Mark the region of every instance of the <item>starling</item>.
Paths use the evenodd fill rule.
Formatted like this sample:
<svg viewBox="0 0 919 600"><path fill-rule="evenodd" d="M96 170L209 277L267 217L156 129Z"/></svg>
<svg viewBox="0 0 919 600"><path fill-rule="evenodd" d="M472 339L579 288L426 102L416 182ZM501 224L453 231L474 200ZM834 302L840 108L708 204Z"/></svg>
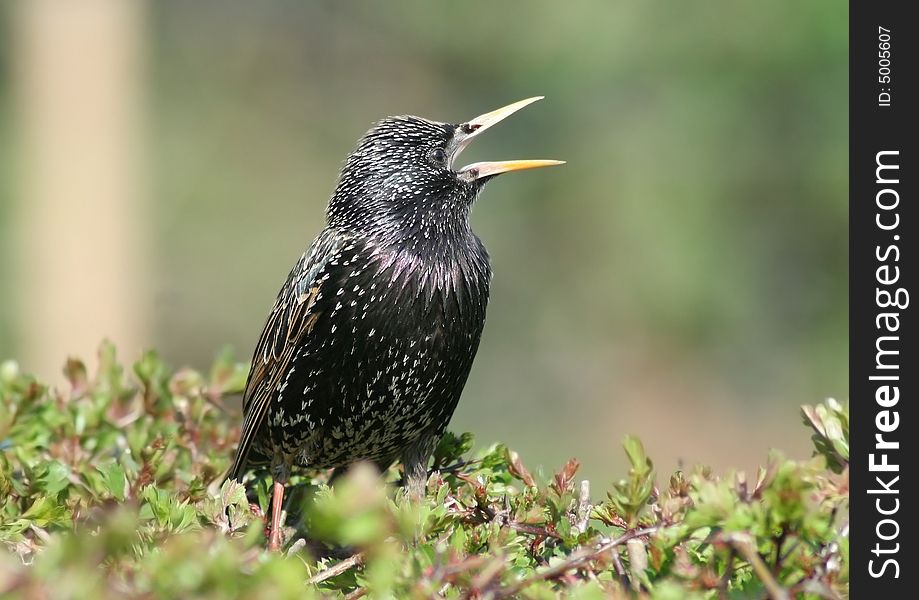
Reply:
<svg viewBox="0 0 919 600"><path fill-rule="evenodd" d="M292 467L319 469L341 468L360 460L375 462L382 470L398 459L404 467L404 481L411 494L420 495L427 480L427 463L457 404L476 353L484 323L491 273L488 254L469 224L470 208L487 181L504 172L562 164L548 159L474 163L456 170L453 163L462 150L482 132L540 97L523 100L456 125L410 116L391 117L378 122L362 137L344 165L327 209L327 225L291 270L276 299L255 349L243 399L244 423L231 477L240 480L249 466L267 467L274 479L269 549L280 548L281 498Z"/></svg>

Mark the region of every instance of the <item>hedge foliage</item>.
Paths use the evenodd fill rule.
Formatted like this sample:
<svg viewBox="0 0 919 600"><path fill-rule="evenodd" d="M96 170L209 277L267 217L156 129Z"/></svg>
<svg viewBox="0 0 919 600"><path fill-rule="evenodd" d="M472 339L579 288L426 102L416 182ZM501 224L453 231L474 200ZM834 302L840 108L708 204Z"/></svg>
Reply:
<svg viewBox="0 0 919 600"><path fill-rule="evenodd" d="M717 475L704 467L660 477L638 439L627 437L623 444L631 467L618 482L585 482L577 478L578 462L572 459L548 481L537 481L517 454L500 444L471 455L472 436L446 435L436 451L426 496L420 503L407 498L398 487L398 466L381 476L369 466L358 466L329 488L327 472L304 473L292 482L286 506L285 552L273 555L264 549L269 480L257 475L244 484L221 482L238 436L239 415L225 399L242 388L246 370L224 354L207 374L169 369L151 352L126 371L116 360L113 347L101 346L97 373L90 375L80 360L66 363L66 389L52 389L23 374L12 361L0 365L0 595L4 598L292 598L330 597L462 598L713 598L846 598L848 571L848 410L833 401L803 410L804 420L814 430L815 456L808 461L789 460L774 452L755 476Z"/></svg>

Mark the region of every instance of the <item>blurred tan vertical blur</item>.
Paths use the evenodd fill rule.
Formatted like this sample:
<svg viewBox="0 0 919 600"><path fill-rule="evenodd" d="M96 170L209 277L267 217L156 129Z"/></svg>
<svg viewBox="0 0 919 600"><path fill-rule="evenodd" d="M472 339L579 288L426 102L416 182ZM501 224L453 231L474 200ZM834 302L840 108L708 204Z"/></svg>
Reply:
<svg viewBox="0 0 919 600"><path fill-rule="evenodd" d="M110 337L126 358L133 358L149 340L150 303L147 292L150 277L142 157L145 6L141 0L21 0L12 9L14 98L23 166L14 217L18 315L23 367L45 378L58 379L62 363L69 354L91 358L101 338Z"/></svg>

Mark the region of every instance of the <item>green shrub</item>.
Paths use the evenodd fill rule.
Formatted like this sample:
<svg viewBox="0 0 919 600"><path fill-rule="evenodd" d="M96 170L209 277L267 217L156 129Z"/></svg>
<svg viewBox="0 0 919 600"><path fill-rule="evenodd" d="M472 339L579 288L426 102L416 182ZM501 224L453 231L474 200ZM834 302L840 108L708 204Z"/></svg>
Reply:
<svg viewBox="0 0 919 600"><path fill-rule="evenodd" d="M847 518L848 410L833 402L804 409L805 421L813 427L817 451L810 461L792 461L773 453L754 479L735 474L719 478L703 467L673 474L661 486L639 440L627 437L624 446L632 468L604 494L576 478L578 463L572 459L547 482L536 481L517 454L498 444L470 457L471 435L445 436L436 451L426 499L411 502L397 486L397 468L381 476L368 466L358 466L330 489L326 472L303 474L293 480L287 502L286 552L274 555L264 551L264 515L269 499L266 479L220 483L238 436L239 417L224 401L242 388L246 371L223 355L207 376L187 370L172 372L150 352L128 373L116 362L112 346L102 345L99 371L91 378L82 362L72 360L64 367L69 389L54 390L19 372L12 361L0 367L0 596L15 598L299 598L325 596L372 597L593 598L646 596L654 598L834 598L847 596L848 564Z"/></svg>

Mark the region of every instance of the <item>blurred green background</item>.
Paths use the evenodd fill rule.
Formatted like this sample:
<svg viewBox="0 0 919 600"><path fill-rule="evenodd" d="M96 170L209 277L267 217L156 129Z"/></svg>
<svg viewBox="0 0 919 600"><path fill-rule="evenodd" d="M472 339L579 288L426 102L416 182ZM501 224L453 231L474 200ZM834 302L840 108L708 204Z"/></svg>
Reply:
<svg viewBox="0 0 919 600"><path fill-rule="evenodd" d="M451 428L474 431L480 444L505 441L530 463L552 469L576 455L590 478L609 479L622 465L619 441L627 432L639 435L663 470L685 461L746 468L761 462L771 446L802 457L810 446L796 416L797 405L847 395L847 26L847 7L831 0L759 2L582 2L502 3L219 1L142 1L114 20L115 42L136 50L137 62L113 68L141 125L128 132L136 174L125 185L136 208L128 219L131 259L110 284L129 288L126 296L99 294L88 304L102 315L83 327L94 340L137 326L121 355L134 359L142 346L155 346L170 363L203 367L227 343L246 361L278 288L293 262L321 227L338 168L358 137L380 116L408 113L457 122L527 96L547 97L486 134L463 159L565 158L564 168L507 176L491 184L473 212L474 227L491 252L495 276L484 341ZM36 80L58 63L40 56L53 37L42 31L43 13L23 1L0 3L0 336L0 358L15 357L42 374L69 352L87 352L84 340L67 347L40 324L71 297L41 271L81 247L80 284L93 289L101 280L90 246L119 228L64 193L50 193L44 209L30 199L34 142ZM19 218L42 222L61 216L54 203L86 215L77 238L25 233ZM67 71L75 95L94 83L81 81L81 52L70 52ZM49 110L68 116L70 93L53 95ZM126 324L108 326L104 316L134 306ZM51 12L68 3L34 0ZM91 0L102 15L114 0ZM34 259L36 246L53 258Z"/></svg>

